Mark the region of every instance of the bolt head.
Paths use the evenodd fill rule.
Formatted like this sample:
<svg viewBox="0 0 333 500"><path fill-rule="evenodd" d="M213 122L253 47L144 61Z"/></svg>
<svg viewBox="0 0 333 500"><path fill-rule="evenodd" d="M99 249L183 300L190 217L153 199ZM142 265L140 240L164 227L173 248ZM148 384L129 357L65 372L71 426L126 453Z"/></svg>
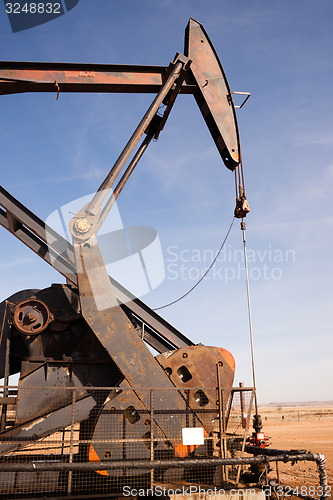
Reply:
<svg viewBox="0 0 333 500"><path fill-rule="evenodd" d="M31 323L37 320L37 317L35 313L31 312L26 315L26 320Z"/></svg>
<svg viewBox="0 0 333 500"><path fill-rule="evenodd" d="M74 226L76 231L81 234L87 233L89 230L91 226L91 225L87 219L81 218L76 221Z"/></svg>

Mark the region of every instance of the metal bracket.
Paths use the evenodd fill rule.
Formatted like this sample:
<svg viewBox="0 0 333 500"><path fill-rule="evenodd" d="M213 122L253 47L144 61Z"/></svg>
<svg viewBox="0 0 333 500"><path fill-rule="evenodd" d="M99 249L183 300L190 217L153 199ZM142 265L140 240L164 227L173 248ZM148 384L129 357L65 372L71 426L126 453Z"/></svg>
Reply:
<svg viewBox="0 0 333 500"><path fill-rule="evenodd" d="M239 95L243 95L246 96L242 103L239 105L235 105L235 103L234 102L234 107L237 109L241 109L245 104L249 98L251 94L252 93L246 92L231 91L231 94Z"/></svg>

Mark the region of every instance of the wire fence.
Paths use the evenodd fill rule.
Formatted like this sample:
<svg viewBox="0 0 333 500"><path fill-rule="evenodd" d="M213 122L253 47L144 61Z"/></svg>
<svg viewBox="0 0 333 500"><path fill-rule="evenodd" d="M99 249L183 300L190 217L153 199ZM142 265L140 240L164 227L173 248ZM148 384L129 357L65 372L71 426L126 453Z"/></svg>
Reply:
<svg viewBox="0 0 333 500"><path fill-rule="evenodd" d="M183 407L165 409L163 401L168 399L166 392L171 389L152 389L76 387L2 387L1 409L0 456L0 497L5 498L63 495L101 494L119 495L125 487L138 488L148 488L164 485L218 485L231 488L239 482L242 466L238 464L223 465L214 463L220 459L234 459L243 455L251 418L254 388L221 390L220 395L216 388L194 388L182 390ZM149 405L144 405L141 400L150 401Z"/></svg>
<svg viewBox="0 0 333 500"><path fill-rule="evenodd" d="M236 490L242 493L257 484L271 497L300 496L311 498L328 498L330 489L322 456L299 450L290 451L255 448L249 442L254 396L254 388L219 389L215 388L134 389L124 385L117 387L20 387L0 387L0 498L57 498L63 496L77 498L91 495L95 498L129 496L134 491L158 492L165 491L191 492ZM168 391L179 391L183 404L169 409L164 403L173 399L167 396Z"/></svg>
<svg viewBox="0 0 333 500"><path fill-rule="evenodd" d="M333 406L314 406L290 406L288 407L284 406L260 407L260 412L264 424L291 422L296 422L303 423L308 421L325 420L333 420Z"/></svg>

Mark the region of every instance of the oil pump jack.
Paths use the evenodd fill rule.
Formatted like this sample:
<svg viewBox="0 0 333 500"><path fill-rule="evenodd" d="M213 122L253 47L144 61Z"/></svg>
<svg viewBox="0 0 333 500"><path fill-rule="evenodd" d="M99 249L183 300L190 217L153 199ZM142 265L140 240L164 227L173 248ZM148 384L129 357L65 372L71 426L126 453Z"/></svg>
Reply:
<svg viewBox="0 0 333 500"><path fill-rule="evenodd" d="M242 184L242 171L239 136L233 97L220 62L205 29L192 18L186 29L184 54L177 53L169 67L89 64L10 62L0 62L0 94L38 92L143 92L156 94L151 105L93 198L72 217L69 227L72 239L71 244L1 187L0 195L0 224L66 278L66 284L55 284L43 290L26 290L16 293L0 304L0 377L4 379L0 436L0 458L2 463L19 455L29 461L32 455L23 455L26 447L73 425L79 432L79 446L66 457L75 466L103 464L99 470L95 468L100 480L143 476L151 466L139 461L187 460L216 457L212 442L205 439L216 432L215 413L226 414L233 383L235 365L233 357L226 349L195 344L108 275L97 240L97 234L128 179L152 140L157 139L179 94L193 94L225 166L239 178L235 214L236 218L244 218L249 210ZM12 399L7 387L9 375L19 374L14 416L10 424L6 405ZM187 445L183 433L186 428L201 429L204 440ZM168 470L165 464L154 471L159 477ZM116 187L115 180L129 162ZM220 423L220 448L222 457L222 428ZM155 357L147 345L159 352ZM69 491L76 490L72 482ZM159 114L162 103L165 111Z"/></svg>

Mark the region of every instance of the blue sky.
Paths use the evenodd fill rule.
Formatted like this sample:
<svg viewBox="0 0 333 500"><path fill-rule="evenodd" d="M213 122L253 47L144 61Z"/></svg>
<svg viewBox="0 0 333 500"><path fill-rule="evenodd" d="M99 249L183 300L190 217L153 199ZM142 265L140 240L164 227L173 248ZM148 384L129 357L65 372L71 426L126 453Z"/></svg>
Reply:
<svg viewBox="0 0 333 500"><path fill-rule="evenodd" d="M259 402L332 399L332 217L330 207L333 176L332 82L333 78L332 39L333 4L330 0L294 0L271 2L265 0L143 1L81 0L75 8L60 18L36 28L13 34L2 3L0 7L0 60L49 61L168 65L177 51L182 52L185 26L192 16L204 25L218 53L232 90L252 92L245 107L237 113L241 138L247 193L252 212L247 217L247 243L250 257L251 293ZM218 249L231 222L234 206L234 177L224 166L192 96L179 96L159 141L151 145L120 197L118 207L124 226L153 226L158 232L164 256L166 278L161 285L142 298L152 307L158 307L173 300L191 288ZM152 100L152 95L60 95L58 102L55 94L24 94L1 97L1 185L43 219L61 206L94 190L102 181ZM242 237L237 220L226 244L226 252L206 279L185 299L160 313L193 341L227 348L235 356L237 370L235 381L251 385L251 374L245 281L241 255ZM46 287L63 279L3 229L1 233L0 301L21 289Z"/></svg>

